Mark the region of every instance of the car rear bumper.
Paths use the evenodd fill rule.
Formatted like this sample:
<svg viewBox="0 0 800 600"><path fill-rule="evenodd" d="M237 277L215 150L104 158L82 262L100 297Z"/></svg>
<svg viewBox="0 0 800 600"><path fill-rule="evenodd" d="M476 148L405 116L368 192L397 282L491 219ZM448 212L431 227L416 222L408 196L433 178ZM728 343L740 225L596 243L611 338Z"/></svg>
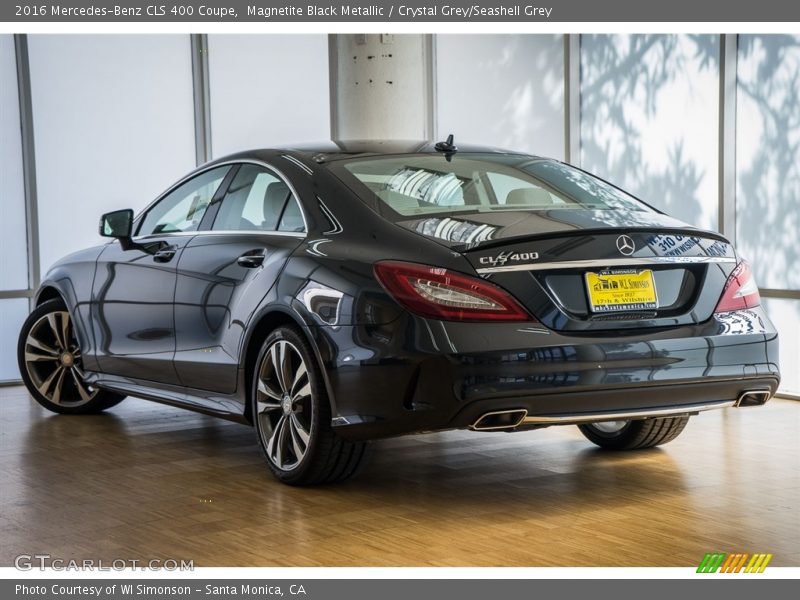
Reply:
<svg viewBox="0 0 800 600"><path fill-rule="evenodd" d="M459 422L468 421L468 427L475 430L511 430L556 425L575 424L608 420L637 419L693 414L709 410L733 407L759 405L764 403L776 392L778 380L774 378L750 378L737 380L683 382L665 386L624 387L611 390L593 390L581 393L567 393L557 396L543 395L519 401L520 408L495 410L496 402L489 401L490 410L486 410L482 402L476 402L467 407L455 420ZM513 419L505 417L509 412Z"/></svg>
<svg viewBox="0 0 800 600"><path fill-rule="evenodd" d="M516 411L524 416L514 429L608 419L683 414L735 405L746 392L762 392L763 401L775 392L779 383L777 334L761 308L716 316L703 324L637 332L607 332L603 334L565 335L531 324L477 324L449 323L406 317L382 327L351 326L311 331L320 347L334 410L333 427L350 439L367 439L424 431L474 427L485 414L500 411Z"/></svg>

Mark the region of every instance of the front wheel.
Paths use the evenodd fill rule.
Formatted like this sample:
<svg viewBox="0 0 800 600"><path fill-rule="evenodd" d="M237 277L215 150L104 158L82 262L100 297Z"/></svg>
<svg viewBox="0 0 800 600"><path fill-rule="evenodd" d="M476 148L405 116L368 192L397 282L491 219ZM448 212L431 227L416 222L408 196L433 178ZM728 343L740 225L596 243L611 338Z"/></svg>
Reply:
<svg viewBox="0 0 800 600"><path fill-rule="evenodd" d="M666 417L638 420L611 421L582 424L578 426L585 437L595 444L605 449L618 450L628 450L650 448L670 442L682 432L689 420L689 416L681 416L677 417Z"/></svg>
<svg viewBox="0 0 800 600"><path fill-rule="evenodd" d="M366 442L350 442L337 435L332 429L330 404L320 370L310 346L300 332L290 327L280 327L271 333L264 342L258 358L252 391L252 418L257 437L272 472L281 482L293 485L310 485L339 482L354 476L366 462L368 446Z"/></svg>
<svg viewBox="0 0 800 600"><path fill-rule="evenodd" d="M18 365L24 383L32 397L40 404L51 411L63 414L83 414L100 412L121 402L126 397L96 387L87 382L83 367L82 355L69 312L61 300L50 300L33 310L22 326L18 343Z"/></svg>

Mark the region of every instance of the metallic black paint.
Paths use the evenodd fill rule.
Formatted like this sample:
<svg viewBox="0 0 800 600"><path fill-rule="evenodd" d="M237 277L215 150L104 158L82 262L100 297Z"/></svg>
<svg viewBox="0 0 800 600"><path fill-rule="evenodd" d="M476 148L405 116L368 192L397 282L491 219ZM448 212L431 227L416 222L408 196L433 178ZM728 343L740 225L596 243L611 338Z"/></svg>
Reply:
<svg viewBox="0 0 800 600"><path fill-rule="evenodd" d="M140 248L123 251L116 241L73 254L52 266L38 293L39 299L61 294L72 314L90 382L101 387L239 420L248 419L246 404L255 356L267 330L277 324L295 324L305 333L321 365L332 404L333 424L342 435L358 439L467 426L485 411L525 407L532 416L685 405L735 399L743 391L756 388L775 391L779 380L777 333L761 308L718 314L713 312L734 262L654 266L656 283L672 301L655 312L611 319L589 314L582 286L583 269L527 270L484 274L489 280L511 292L538 320L527 323L464 323L427 320L405 312L373 278L372 263L385 259L424 263L470 274L487 265L479 260L507 249L539 256L535 263L620 258L615 239L624 232L637 243L633 258L662 257L689 243L683 254L736 260L734 249L717 233L697 230L659 213L641 212L632 215L586 210L464 215L497 228L495 239L478 246L422 234L414 219L396 224L384 220L333 173L337 159L398 151L396 143L365 144L347 149L254 151L231 156L200 168L254 161L267 164L290 181L303 208L308 230L304 235L209 231L231 173L218 191L197 232L133 238L139 243L174 247L174 255L164 263ZM263 265L250 267L236 261L246 253L264 253ZM433 152L429 145L414 143L416 151Z"/></svg>

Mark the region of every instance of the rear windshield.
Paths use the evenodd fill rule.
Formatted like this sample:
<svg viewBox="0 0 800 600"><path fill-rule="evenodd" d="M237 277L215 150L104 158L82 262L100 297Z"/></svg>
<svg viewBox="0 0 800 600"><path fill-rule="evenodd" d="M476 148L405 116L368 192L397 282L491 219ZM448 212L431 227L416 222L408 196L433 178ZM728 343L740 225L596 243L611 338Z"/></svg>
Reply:
<svg viewBox="0 0 800 600"><path fill-rule="evenodd" d="M377 207L385 216L447 215L458 213L504 211L542 211L580 209L636 211L651 211L649 207L623 191L582 171L556 161L505 155L454 154L449 159L443 155L408 155L351 160L343 163L339 173L346 181L352 177L356 180L356 187L371 200L377 199Z"/></svg>

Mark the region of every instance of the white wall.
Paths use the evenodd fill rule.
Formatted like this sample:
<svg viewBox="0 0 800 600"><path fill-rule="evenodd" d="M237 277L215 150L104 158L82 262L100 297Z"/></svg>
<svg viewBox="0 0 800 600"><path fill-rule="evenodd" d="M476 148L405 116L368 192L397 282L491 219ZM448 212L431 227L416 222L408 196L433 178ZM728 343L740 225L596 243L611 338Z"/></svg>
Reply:
<svg viewBox="0 0 800 600"><path fill-rule="evenodd" d="M141 209L168 185L194 167L194 131L190 39L188 35L133 35L93 36L29 35L29 45L39 210L39 231L42 272L67 253L91 245L99 240L96 231L100 213L119 208Z"/></svg>
<svg viewBox="0 0 800 600"><path fill-rule="evenodd" d="M247 149L277 146L300 142L328 140L330 136L329 80L327 35L208 35L211 127L213 156L217 157Z"/></svg>
<svg viewBox="0 0 800 600"><path fill-rule="evenodd" d="M437 89L437 140L453 133L456 141L480 143L560 159L564 159L564 86L563 39L562 35L436 35Z"/></svg>

